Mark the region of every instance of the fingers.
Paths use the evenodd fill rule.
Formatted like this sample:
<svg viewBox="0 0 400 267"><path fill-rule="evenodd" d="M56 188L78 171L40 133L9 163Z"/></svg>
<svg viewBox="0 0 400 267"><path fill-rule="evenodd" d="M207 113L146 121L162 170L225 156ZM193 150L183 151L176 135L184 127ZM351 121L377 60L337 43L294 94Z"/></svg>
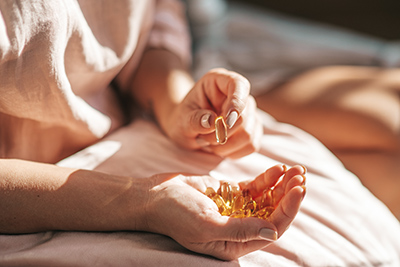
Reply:
<svg viewBox="0 0 400 267"><path fill-rule="evenodd" d="M202 135L208 134L214 132L215 128L214 124L216 119L217 115L215 112L205 109L201 109L197 110L193 110L189 116L189 120L188 127L191 127L192 130L198 134L204 134Z"/></svg>
<svg viewBox="0 0 400 267"><path fill-rule="evenodd" d="M306 168L301 165L296 165L288 170L283 177L283 179L278 182L273 191L273 195L274 201L277 205L275 210L269 218L270 222L272 222L277 228L279 236L283 234L293 221L295 217L299 211L301 203L306 193L306 189L305 184L306 180L305 178Z"/></svg>
<svg viewBox="0 0 400 267"><path fill-rule="evenodd" d="M280 237L284 233L293 221L295 217L298 213L300 208L301 203L305 195L306 191L305 186L295 186L289 190L287 194L284 196L276 209L269 218L270 220L276 227Z"/></svg>
<svg viewBox="0 0 400 267"><path fill-rule="evenodd" d="M228 260L236 259L241 256L264 247L277 240L278 234L274 225L267 221L256 218L246 218L242 219L236 218L230 218L225 216L221 216L219 226L209 230L209 232L213 241L207 243L211 246L207 246L202 247L207 253L221 259Z"/></svg>
<svg viewBox="0 0 400 267"><path fill-rule="evenodd" d="M306 171L303 166L297 165L289 169L284 165L280 164L270 168L258 176L252 181L242 182L240 187L248 189L255 193L261 193L265 187L273 187L278 192L279 202L275 210L267 220L254 217L242 218L234 218L220 215L215 204L204 195L192 190L194 187L202 192L208 186L216 187L219 181L207 176L192 177L188 176L180 176L168 182L179 187L168 195L181 200L166 203L164 194L161 202L167 205L160 210L164 210L172 204L176 207L172 210L166 210L166 216L172 217L172 221L167 228L172 230L165 232L190 250L211 255L224 260L231 260L269 245L280 237L290 225L298 212L306 190L304 175ZM157 178L161 180L167 180L175 176L167 174ZM190 186L191 190L182 186L181 182ZM184 212L170 213L176 209ZM177 214L181 214L180 220L176 220ZM181 217L186 214L185 218Z"/></svg>
<svg viewBox="0 0 400 267"><path fill-rule="evenodd" d="M287 171L283 177L275 187L273 193L274 202L279 204L279 202L284 195L293 187L297 185L301 186L305 184L305 179L306 169L304 166L300 165L295 165Z"/></svg>
<svg viewBox="0 0 400 267"><path fill-rule="evenodd" d="M226 70L226 69L219 68L209 71L202 79L205 84L204 89L209 99L216 110L217 113L222 115L227 119L227 123L229 128L233 127L237 119L243 111L246 105L247 97L249 96L250 88L250 84L248 80L238 73ZM219 91L226 97L222 98L214 98Z"/></svg>
<svg viewBox="0 0 400 267"><path fill-rule="evenodd" d="M224 240L235 242L246 242L256 240L262 240L275 241L277 238L277 232L275 226L271 223L265 220L253 217L245 218L231 218L221 217L228 220L225 222L220 229L215 229L219 236ZM261 232L262 228L264 230Z"/></svg>
<svg viewBox="0 0 400 267"><path fill-rule="evenodd" d="M257 176L254 180L246 181L239 183L242 189L247 189L249 190L251 195L255 197L261 195L265 188L271 188L276 185L279 180L281 176L285 174L287 170L286 166L282 164L278 164L268 169L263 173Z"/></svg>
<svg viewBox="0 0 400 267"><path fill-rule="evenodd" d="M250 189L250 194L254 197L259 197L265 188L273 188L272 195L273 193L273 200L276 209L268 219L272 224L276 226L279 236L281 236L291 224L299 210L302 201L306 192L305 181L306 168L301 165L296 165L289 169L284 165L280 164L270 168L255 178L254 180L250 181L241 182L239 186L243 189Z"/></svg>
<svg viewBox="0 0 400 267"><path fill-rule="evenodd" d="M205 135L200 135L197 139L199 144L205 151L213 153L222 157L228 157L233 159L242 157L257 151L259 150L263 133L263 127L260 119L256 111L256 103L253 97L249 96L246 107L241 117L238 118L234 126L230 129L228 129L228 141L223 145L218 144L216 138L214 131L212 133ZM214 125L210 126L214 129ZM215 117L210 116L210 119Z"/></svg>

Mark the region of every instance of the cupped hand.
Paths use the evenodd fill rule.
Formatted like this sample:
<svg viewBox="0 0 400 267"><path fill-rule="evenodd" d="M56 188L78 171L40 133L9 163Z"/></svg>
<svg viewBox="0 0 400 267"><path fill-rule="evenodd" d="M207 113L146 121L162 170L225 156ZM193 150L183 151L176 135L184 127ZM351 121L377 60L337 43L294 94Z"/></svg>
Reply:
<svg viewBox="0 0 400 267"><path fill-rule="evenodd" d="M300 167L293 167L287 171L281 164L269 169L254 180L241 183L242 188L247 188L256 195L263 188L276 183L282 175L283 180L276 185L278 204L275 212L266 220L253 217L245 218L233 218L221 215L215 203L203 193L208 186L217 189L220 185L220 181L208 176L200 176L177 174L161 174L151 177L152 186L145 211L146 222L143 230L159 233L169 236L188 249L200 253L210 255L223 260L231 260L269 245L285 232L295 217L298 211L305 192L303 175L305 171Z"/></svg>
<svg viewBox="0 0 400 267"><path fill-rule="evenodd" d="M204 75L194 86L181 103L176 106L169 118L169 128L165 130L170 138L183 147L190 149L202 149L208 152L214 153L222 157L239 158L258 150L260 146L262 133L262 126L256 111L256 103L253 97L249 94L250 90L250 85L247 79L237 73L223 69L213 69ZM218 144L215 135L215 126L214 121L218 116L222 116L227 124L228 131L228 141L222 145Z"/></svg>

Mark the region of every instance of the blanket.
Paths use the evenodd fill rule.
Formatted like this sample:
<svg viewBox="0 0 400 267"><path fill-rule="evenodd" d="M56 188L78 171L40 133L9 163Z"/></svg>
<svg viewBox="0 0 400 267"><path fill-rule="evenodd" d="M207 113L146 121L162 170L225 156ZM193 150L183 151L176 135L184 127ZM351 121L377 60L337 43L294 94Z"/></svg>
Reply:
<svg viewBox="0 0 400 267"><path fill-rule="evenodd" d="M283 163L289 166L300 163L308 168L307 181L308 191L299 213L291 226L279 240L267 247L244 256L234 261L222 261L208 256L197 254L187 250L169 237L151 233L141 232L70 232L52 231L40 233L13 235L0 235L0 266L204 266L400 266L400 224L387 208L368 191L353 174L346 170L338 159L315 138L295 127L278 122L264 112L259 111L263 121L264 129L261 151L237 160L224 159L214 155L199 151L186 151L173 144L152 121L139 119L112 134L102 141L60 162L58 165L91 169L104 172L145 178L160 172L187 172L210 175L218 179L239 181L253 178L266 169L278 163Z"/></svg>

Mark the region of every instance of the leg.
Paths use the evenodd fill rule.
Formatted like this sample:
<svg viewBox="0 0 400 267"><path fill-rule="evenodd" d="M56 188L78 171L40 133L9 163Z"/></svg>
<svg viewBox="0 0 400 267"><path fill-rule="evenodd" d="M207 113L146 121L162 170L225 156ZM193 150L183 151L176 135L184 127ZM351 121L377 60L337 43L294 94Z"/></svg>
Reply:
<svg viewBox="0 0 400 267"><path fill-rule="evenodd" d="M355 173L368 188L391 208L394 213L400 210L400 196L388 194L393 188L395 183L400 184L396 168L400 153L400 71L361 67L323 67L305 73L263 95L256 98L259 107L275 117L278 121L287 122L305 130L316 137L341 159L347 168Z"/></svg>

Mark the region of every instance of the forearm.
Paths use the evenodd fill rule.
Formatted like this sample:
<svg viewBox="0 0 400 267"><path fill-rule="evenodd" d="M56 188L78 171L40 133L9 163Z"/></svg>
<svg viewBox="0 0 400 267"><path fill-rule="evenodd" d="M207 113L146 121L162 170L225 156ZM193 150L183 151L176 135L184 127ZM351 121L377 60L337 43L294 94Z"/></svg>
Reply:
<svg viewBox="0 0 400 267"><path fill-rule="evenodd" d="M140 229L143 216L143 212L149 186L147 179L133 179L128 177L114 176L97 172L64 168L53 165L30 162L19 160L10 160L0 159L0 233L16 233L33 232L47 230L77 230L96 231L129 230Z"/></svg>
<svg viewBox="0 0 400 267"><path fill-rule="evenodd" d="M166 50L158 49L152 49L145 52L142 59L136 74L129 87L135 98L144 108L153 113L163 129L168 128L168 117L176 105L180 103L193 86L194 82L190 74L187 66L185 66L177 56Z"/></svg>

